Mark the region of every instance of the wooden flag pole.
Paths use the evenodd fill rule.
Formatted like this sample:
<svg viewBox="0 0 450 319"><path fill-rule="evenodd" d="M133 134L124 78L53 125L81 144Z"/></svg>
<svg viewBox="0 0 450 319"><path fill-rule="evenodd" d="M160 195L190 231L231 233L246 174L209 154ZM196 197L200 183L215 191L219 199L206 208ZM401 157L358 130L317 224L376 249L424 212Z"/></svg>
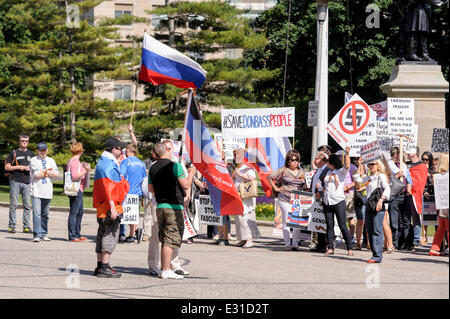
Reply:
<svg viewBox="0 0 450 319"><path fill-rule="evenodd" d="M134 95L132 110L130 120L130 125L132 125L132 122L135 108L137 92L138 83L138 79L136 78L135 90Z"/></svg>

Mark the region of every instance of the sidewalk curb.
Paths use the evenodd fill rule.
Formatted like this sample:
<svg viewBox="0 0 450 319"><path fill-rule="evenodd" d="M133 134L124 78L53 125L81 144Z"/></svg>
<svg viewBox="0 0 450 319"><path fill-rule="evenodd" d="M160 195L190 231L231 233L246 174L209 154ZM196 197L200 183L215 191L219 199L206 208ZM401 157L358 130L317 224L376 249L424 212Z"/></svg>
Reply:
<svg viewBox="0 0 450 319"><path fill-rule="evenodd" d="M69 207L50 206L50 210L52 211L61 212L65 212L69 213L70 209ZM268 221L256 220L256 223L258 226L273 227L273 223L272 221ZM96 209L92 208L84 208L84 214L95 214L97 213ZM0 207L9 207L9 202L0 202ZM23 208L23 204L18 204L17 209L21 209ZM234 223L234 219L232 219L230 223ZM143 216L143 213L141 213L141 216Z"/></svg>

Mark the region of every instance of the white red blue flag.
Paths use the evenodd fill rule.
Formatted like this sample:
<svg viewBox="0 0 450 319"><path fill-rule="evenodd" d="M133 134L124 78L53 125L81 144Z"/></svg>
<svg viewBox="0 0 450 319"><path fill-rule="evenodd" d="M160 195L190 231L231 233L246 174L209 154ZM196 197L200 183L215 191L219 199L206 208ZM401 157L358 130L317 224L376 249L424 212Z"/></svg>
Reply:
<svg viewBox="0 0 450 319"><path fill-rule="evenodd" d="M205 81L207 72L196 62L178 51L164 44L145 33L144 36L141 62L141 66L139 74L139 79L143 81L152 83L153 85L170 84L180 88L199 88Z"/></svg>
<svg viewBox="0 0 450 319"><path fill-rule="evenodd" d="M272 193L272 189L267 177L274 171L275 171L284 165L286 153L291 149L291 146L288 137L269 137L265 138L250 138L246 139L247 151L244 156L244 162L255 169L259 175L262 186L267 197L270 197Z"/></svg>
<svg viewBox="0 0 450 319"><path fill-rule="evenodd" d="M217 215L243 215L243 204L234 184L231 176L227 168L227 164L222 159L222 157L204 122L201 114L194 99L192 91L190 92L188 100L185 121L184 142L188 153L194 165L207 181L207 185L213 207Z"/></svg>

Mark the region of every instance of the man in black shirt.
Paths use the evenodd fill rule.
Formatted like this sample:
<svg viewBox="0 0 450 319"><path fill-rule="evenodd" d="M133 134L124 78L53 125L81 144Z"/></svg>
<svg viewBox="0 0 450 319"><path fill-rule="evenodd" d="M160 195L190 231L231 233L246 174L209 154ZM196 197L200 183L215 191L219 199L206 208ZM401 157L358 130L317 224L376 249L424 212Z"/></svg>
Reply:
<svg viewBox="0 0 450 319"><path fill-rule="evenodd" d="M30 170L29 166L31 158L35 155L33 152L27 148L29 141L29 137L22 133L19 138L19 148L12 151L6 158L5 169L9 174L10 184L10 198L9 219L8 232L15 233L16 219L16 211L19 199L19 195L22 195L23 209L23 233L30 233L31 231L30 223L31 207L30 178Z"/></svg>

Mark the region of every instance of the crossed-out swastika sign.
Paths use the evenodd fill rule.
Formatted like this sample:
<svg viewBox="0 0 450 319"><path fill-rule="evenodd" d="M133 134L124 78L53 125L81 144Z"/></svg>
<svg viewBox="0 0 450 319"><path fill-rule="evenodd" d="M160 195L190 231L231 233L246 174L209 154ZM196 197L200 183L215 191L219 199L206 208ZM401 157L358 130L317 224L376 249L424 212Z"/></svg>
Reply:
<svg viewBox="0 0 450 319"><path fill-rule="evenodd" d="M375 125L376 117L376 113L358 94L354 94L351 98L334 117L327 126L326 128L329 133L344 150L346 146L351 146L350 156L360 156L361 145L362 146L372 141L376 140L376 129Z"/></svg>

